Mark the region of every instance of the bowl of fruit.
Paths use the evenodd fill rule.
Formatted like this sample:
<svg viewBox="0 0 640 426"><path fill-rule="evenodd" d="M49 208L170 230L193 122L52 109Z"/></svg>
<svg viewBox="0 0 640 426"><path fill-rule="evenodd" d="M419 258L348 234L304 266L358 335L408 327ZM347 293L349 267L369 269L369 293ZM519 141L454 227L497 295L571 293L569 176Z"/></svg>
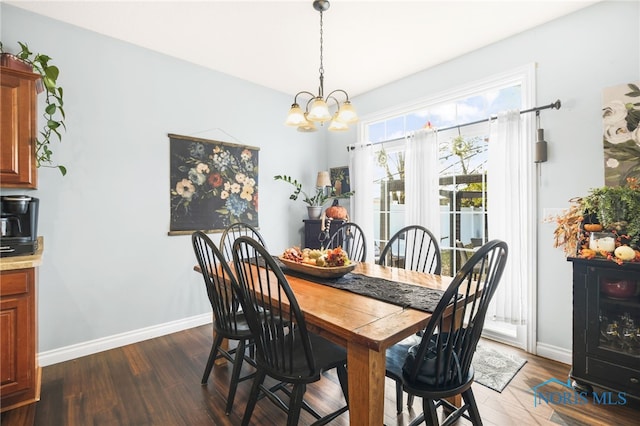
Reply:
<svg viewBox="0 0 640 426"><path fill-rule="evenodd" d="M340 247L324 250L294 247L286 249L278 259L288 268L294 271L303 273L318 277L327 278L336 278L341 277L350 272L357 266L357 262L352 262L348 257L347 253Z"/></svg>

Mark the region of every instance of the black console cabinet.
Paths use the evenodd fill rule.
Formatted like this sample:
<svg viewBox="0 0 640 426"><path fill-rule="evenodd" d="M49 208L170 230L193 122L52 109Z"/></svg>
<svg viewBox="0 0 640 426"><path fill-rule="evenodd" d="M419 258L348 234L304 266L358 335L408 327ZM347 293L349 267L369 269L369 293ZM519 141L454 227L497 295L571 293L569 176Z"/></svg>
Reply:
<svg viewBox="0 0 640 426"><path fill-rule="evenodd" d="M573 263L573 352L571 377L577 390L591 392L596 387L624 393L634 398L640 399L640 263L627 263L620 265L608 260L591 260L576 258L569 258ZM636 288L635 292L624 290L630 286ZM614 289L607 292L607 286Z"/></svg>
<svg viewBox="0 0 640 426"><path fill-rule="evenodd" d="M322 229L322 220L313 220L309 219L307 220L303 220L304 224L304 238L303 247L305 248L318 249L329 242L329 235L332 235L340 225L341 225L346 221L340 220L331 220L329 234L325 234Z"/></svg>

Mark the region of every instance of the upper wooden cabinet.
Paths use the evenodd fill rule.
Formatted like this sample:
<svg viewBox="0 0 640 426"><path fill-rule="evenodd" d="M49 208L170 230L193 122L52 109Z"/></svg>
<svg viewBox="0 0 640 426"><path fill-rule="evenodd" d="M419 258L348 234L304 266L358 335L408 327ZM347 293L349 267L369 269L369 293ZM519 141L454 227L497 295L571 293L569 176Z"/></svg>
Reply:
<svg viewBox="0 0 640 426"><path fill-rule="evenodd" d="M0 187L11 188L37 188L37 172L35 154L35 146L37 119L37 105L36 82L41 76L37 74L0 67L0 85L1 89L0 106L1 123L0 130Z"/></svg>

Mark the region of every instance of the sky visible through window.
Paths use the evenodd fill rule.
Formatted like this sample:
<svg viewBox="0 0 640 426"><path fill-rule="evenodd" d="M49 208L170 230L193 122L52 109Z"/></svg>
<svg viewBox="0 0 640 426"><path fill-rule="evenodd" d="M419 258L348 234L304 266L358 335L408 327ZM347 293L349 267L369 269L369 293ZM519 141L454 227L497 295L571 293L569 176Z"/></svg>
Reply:
<svg viewBox="0 0 640 426"><path fill-rule="evenodd" d="M405 113L367 124L368 141L374 144L403 138L412 132L424 127L429 122L436 130L485 119L505 110L520 108L521 102L520 84L486 92L486 93L444 103L434 105ZM460 168L455 165L459 162L456 157L451 155L451 142L453 138L459 135L470 141L475 138L484 139L488 130L488 125L457 129L439 134L441 174L460 173ZM389 177L389 173L397 180L400 176L400 170L404 148L404 143L390 143L380 145L388 157L388 164L381 165L379 160L374 168L374 181L379 181ZM469 172L480 172L486 160L486 149L478 149L466 165ZM379 155L380 149L375 149Z"/></svg>

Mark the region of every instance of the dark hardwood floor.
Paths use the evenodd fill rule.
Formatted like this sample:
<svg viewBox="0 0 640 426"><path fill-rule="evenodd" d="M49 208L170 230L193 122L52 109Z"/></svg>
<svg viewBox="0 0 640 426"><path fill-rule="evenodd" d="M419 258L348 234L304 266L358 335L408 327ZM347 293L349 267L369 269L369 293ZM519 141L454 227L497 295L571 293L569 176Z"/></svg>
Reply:
<svg viewBox="0 0 640 426"><path fill-rule="evenodd" d="M3 426L45 425L60 426L121 425L239 425L251 383L246 381L239 384L233 412L227 417L224 412L230 369L228 364L216 365L207 386L199 385L212 340L212 325L207 325L43 368L41 400L36 404L4 413L0 419ZM483 340L483 344L497 346L506 352L515 353L529 360L501 394L476 383L473 387L484 424L489 426L524 425L639 425L640 404L633 399L623 406L597 406L590 399L583 405L548 405L544 403L534 406L533 387L553 377L566 381L569 366L525 353L516 349ZM318 383L310 385L305 399L321 412L327 412L341 405L343 400L336 376L328 375ZM417 397L410 412L406 407L402 415L396 416L393 382L387 380L384 421L388 425L405 425L421 411L421 400ZM260 400L254 412L253 425L285 425L285 415L267 400ZM348 412L331 424L348 426ZM301 424L309 424L312 418L304 413ZM466 425L470 423L464 420L457 424Z"/></svg>

